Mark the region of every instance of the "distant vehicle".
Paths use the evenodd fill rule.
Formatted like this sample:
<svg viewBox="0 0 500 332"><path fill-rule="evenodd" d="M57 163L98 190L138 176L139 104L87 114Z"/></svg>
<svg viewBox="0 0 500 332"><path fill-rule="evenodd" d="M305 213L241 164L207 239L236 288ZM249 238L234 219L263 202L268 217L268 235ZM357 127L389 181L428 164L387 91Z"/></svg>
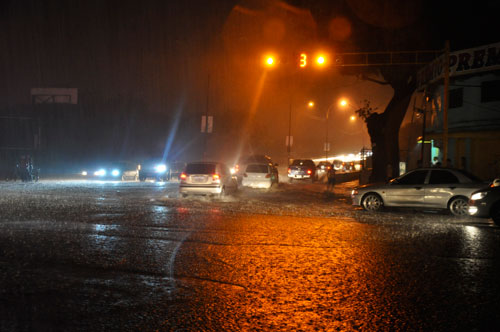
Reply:
<svg viewBox="0 0 500 332"><path fill-rule="evenodd" d="M408 207L438 209L447 209L454 215L461 216L468 215L468 203L471 193L477 190L485 187L486 183L482 181L473 175L461 170L448 168L420 168L408 172L401 176L390 181L389 183L377 185L366 185L355 188L351 193L352 203L354 205L362 206L366 211L376 211L381 210L384 206L391 207Z"/></svg>
<svg viewBox="0 0 500 332"><path fill-rule="evenodd" d="M170 175L169 170L165 161L154 159L143 161L140 165L138 176L140 181L152 180L157 181L166 181L170 180Z"/></svg>
<svg viewBox="0 0 500 332"><path fill-rule="evenodd" d="M274 165L266 163L251 163L246 165L244 171L242 181L242 185L246 187L259 188L271 188L275 184L279 184L279 176L277 168Z"/></svg>
<svg viewBox="0 0 500 332"><path fill-rule="evenodd" d="M179 193L184 197L185 197L191 194L198 195L216 195L221 197L230 192L236 192L238 189L238 183L235 175L232 175L229 169L224 163L218 162L193 162L187 164L180 177Z"/></svg>
<svg viewBox="0 0 500 332"><path fill-rule="evenodd" d="M493 182L490 186L474 192L471 194L469 202L469 207L468 211L471 216L483 218L491 218L496 225L500 226L500 179L496 179L497 182Z"/></svg>
<svg viewBox="0 0 500 332"><path fill-rule="evenodd" d="M135 163L126 161L121 161L117 162L111 162L99 164L96 166L87 168L81 172L81 176L86 179L111 180L132 180L136 181L138 178L138 173L139 165Z"/></svg>
<svg viewBox="0 0 500 332"><path fill-rule="evenodd" d="M337 159L333 161L333 167L336 169L334 170L340 171L338 170L343 170L343 162L340 160Z"/></svg>
<svg viewBox="0 0 500 332"><path fill-rule="evenodd" d="M318 178L325 177L327 176L328 170L332 168L333 166L330 162L326 161L322 161L317 164L317 170Z"/></svg>
<svg viewBox="0 0 500 332"><path fill-rule="evenodd" d="M356 170L355 163L351 161L352 162L343 162L341 168L342 171L347 172L352 172Z"/></svg>
<svg viewBox="0 0 500 332"><path fill-rule="evenodd" d="M176 181L180 180L179 177L182 173L184 170L186 166L186 164L185 162L175 161L177 162L172 162L167 165L168 167L169 176L170 180L176 180Z"/></svg>
<svg viewBox="0 0 500 332"><path fill-rule="evenodd" d="M316 181L318 178L316 166L314 162L310 159L295 159L289 167L288 170L288 174L289 182L292 183L294 179L302 180L304 179L309 180L312 182Z"/></svg>
<svg viewBox="0 0 500 332"><path fill-rule="evenodd" d="M234 167L232 171L237 176L238 182L240 185L242 183L243 175L245 166L251 163L254 163L267 164L271 166L277 167L278 165L279 164L273 162L270 156L259 154L253 154L240 159L236 165Z"/></svg>

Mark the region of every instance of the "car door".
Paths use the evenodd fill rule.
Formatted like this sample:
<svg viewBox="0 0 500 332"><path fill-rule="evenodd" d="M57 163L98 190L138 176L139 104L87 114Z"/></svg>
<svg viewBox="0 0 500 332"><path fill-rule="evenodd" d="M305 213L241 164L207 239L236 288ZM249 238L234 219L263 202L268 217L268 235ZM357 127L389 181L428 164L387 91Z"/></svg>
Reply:
<svg viewBox="0 0 500 332"><path fill-rule="evenodd" d="M450 170L442 169L437 169L435 170L431 170L431 172L428 183L425 187L425 192L424 205L427 207L446 208L448 203L449 199L455 195L459 189L460 185L460 181Z"/></svg>
<svg viewBox="0 0 500 332"><path fill-rule="evenodd" d="M408 173L399 178L396 179L386 186L385 190L384 201L385 205L390 206L405 206L418 207L424 205L424 196L425 192L424 187L425 181L428 174L428 170L416 170Z"/></svg>

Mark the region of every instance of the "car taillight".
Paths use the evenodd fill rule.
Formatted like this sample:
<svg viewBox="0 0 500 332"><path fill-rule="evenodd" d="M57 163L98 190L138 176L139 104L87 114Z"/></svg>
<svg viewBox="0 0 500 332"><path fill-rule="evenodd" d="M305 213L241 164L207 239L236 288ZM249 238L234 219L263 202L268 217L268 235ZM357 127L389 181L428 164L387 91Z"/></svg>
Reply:
<svg viewBox="0 0 500 332"><path fill-rule="evenodd" d="M271 176L271 174L266 174L265 178L270 178Z"/></svg>
<svg viewBox="0 0 500 332"><path fill-rule="evenodd" d="M310 174L308 175L312 174L312 172L309 168L309 170L307 170L307 174Z"/></svg>
<svg viewBox="0 0 500 332"><path fill-rule="evenodd" d="M291 168L288 168L287 172L290 174L291 172Z"/></svg>
<svg viewBox="0 0 500 332"><path fill-rule="evenodd" d="M179 176L181 180L186 180L187 179L187 175L185 173L181 173L180 176Z"/></svg>
<svg viewBox="0 0 500 332"><path fill-rule="evenodd" d="M213 174L212 177L213 181L220 181L220 177L219 174Z"/></svg>

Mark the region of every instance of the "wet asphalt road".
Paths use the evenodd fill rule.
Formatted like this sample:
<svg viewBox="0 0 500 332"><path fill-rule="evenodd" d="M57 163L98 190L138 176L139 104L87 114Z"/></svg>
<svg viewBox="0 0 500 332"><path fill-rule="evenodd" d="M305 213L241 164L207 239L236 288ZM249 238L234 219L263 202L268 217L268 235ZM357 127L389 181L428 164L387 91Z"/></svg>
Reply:
<svg viewBox="0 0 500 332"><path fill-rule="evenodd" d="M323 184L284 184L270 191L246 190L225 199L195 198L182 199L177 197L177 184L92 182L74 181L43 181L29 184L0 182L0 331L496 331L500 330L500 229L489 220L453 217L439 212L394 210L373 214L351 207L348 192L355 183L340 184L333 193L326 193Z"/></svg>

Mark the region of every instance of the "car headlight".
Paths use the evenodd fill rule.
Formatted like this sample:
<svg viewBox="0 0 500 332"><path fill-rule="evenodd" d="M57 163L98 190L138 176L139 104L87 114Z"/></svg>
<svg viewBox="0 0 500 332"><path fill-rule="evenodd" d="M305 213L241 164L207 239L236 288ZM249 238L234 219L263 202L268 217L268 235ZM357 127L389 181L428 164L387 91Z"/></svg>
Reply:
<svg viewBox="0 0 500 332"><path fill-rule="evenodd" d="M100 169L94 172L95 177L96 176L105 176L106 174L106 170L104 169Z"/></svg>
<svg viewBox="0 0 500 332"><path fill-rule="evenodd" d="M82 171L81 175L83 176L87 176L87 171Z"/></svg>
<svg viewBox="0 0 500 332"><path fill-rule="evenodd" d="M112 175L112 176L116 177L120 175L120 171L117 169L113 169L111 173Z"/></svg>
<svg viewBox="0 0 500 332"><path fill-rule="evenodd" d="M472 195L470 199L473 200L480 200L484 198L487 194L487 192L477 192Z"/></svg>
<svg viewBox="0 0 500 332"><path fill-rule="evenodd" d="M470 215L474 215L478 212L478 208L475 206L469 206L468 209L468 211Z"/></svg>
<svg viewBox="0 0 500 332"><path fill-rule="evenodd" d="M154 167L154 168L157 173L162 173L166 172L167 167L166 166L165 164L159 164Z"/></svg>

